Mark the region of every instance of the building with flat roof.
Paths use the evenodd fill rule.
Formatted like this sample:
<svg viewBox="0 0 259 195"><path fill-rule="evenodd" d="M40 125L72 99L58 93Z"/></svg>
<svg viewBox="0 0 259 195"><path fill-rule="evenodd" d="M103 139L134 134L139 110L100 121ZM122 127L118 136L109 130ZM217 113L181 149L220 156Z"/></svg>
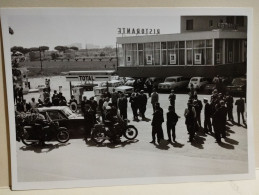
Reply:
<svg viewBox="0 0 259 195"><path fill-rule="evenodd" d="M247 17L243 16L181 16L181 22L180 33L174 34L164 34L137 36L117 37L118 57L118 73L120 76L143 77L163 77L179 75L187 77L197 76L212 77L217 75L234 77L246 74L247 32Z"/></svg>

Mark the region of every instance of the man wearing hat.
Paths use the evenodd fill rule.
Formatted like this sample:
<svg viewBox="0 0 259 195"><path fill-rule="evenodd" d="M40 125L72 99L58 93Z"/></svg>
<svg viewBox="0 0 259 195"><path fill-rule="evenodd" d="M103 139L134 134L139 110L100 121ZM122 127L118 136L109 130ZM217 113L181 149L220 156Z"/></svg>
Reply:
<svg viewBox="0 0 259 195"><path fill-rule="evenodd" d="M171 107L172 105L175 110L175 104L176 96L173 89L172 89L168 99L169 99Z"/></svg>
<svg viewBox="0 0 259 195"><path fill-rule="evenodd" d="M208 99L206 98L204 98L203 101L205 105L204 108L204 129L205 133L209 133L208 132L212 133L211 119L210 119L212 114L211 109L211 107L209 103L208 104Z"/></svg>

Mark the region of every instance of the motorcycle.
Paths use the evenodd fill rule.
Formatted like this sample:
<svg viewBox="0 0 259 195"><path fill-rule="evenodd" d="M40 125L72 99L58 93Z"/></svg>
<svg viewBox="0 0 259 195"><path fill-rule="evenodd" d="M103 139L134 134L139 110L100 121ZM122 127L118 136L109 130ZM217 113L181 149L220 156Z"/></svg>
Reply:
<svg viewBox="0 0 259 195"><path fill-rule="evenodd" d="M117 137L118 138L119 138L123 136L127 139L129 140L133 140L137 137L138 133L138 131L136 127L132 125L128 125L128 120L126 119L124 120L120 119L113 125L108 124L111 122L104 121L104 123L96 124L95 125L92 129L91 139L97 144L99 145L103 143L105 140L109 140L111 142L115 142Z"/></svg>
<svg viewBox="0 0 259 195"><path fill-rule="evenodd" d="M68 130L64 127L60 127L58 121L52 121L48 115L46 113L48 120L43 120L42 124L37 126L38 125L28 125L23 127L23 132L21 136L21 140L25 145L29 146L34 144L39 143L40 140L45 141L50 141L55 139L56 140L61 143L65 143L69 141L70 137Z"/></svg>

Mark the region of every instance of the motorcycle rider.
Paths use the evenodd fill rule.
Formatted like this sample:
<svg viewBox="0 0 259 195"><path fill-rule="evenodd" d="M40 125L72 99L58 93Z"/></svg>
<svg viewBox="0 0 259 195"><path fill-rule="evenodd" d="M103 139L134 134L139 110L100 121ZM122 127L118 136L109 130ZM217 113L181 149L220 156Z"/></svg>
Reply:
<svg viewBox="0 0 259 195"><path fill-rule="evenodd" d="M31 114L26 117L29 117L29 122L33 127L36 131L38 135L39 143L39 145L44 146L45 144L45 133L46 133L44 129L44 127L46 123L45 124L45 119L44 115L40 114L38 110L39 109L32 109Z"/></svg>

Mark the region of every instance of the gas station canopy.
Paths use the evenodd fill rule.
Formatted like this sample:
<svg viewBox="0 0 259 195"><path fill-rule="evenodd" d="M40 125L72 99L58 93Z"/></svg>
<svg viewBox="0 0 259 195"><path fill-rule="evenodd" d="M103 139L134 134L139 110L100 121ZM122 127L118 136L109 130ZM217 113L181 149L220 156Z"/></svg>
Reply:
<svg viewBox="0 0 259 195"><path fill-rule="evenodd" d="M66 80L69 81L109 81L111 79L111 75L112 75L116 72L113 70L99 70L97 71L70 71L66 76Z"/></svg>

